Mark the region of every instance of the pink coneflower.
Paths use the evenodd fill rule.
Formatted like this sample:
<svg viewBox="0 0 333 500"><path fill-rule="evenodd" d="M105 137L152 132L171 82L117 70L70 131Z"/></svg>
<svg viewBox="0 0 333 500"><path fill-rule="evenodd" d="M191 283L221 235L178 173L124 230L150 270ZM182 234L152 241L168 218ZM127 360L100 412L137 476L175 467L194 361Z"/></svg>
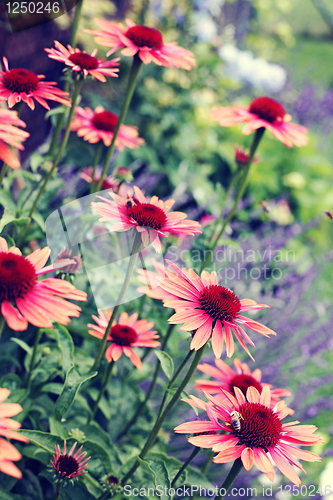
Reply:
<svg viewBox="0 0 333 500"><path fill-rule="evenodd" d="M118 121L118 116L114 113L108 110L106 110L101 106L97 106L94 111L86 106L86 108L76 107L74 117L71 126L71 131L76 131L78 136L91 143L96 143L102 140L105 146L110 146L113 138L115 128ZM123 151L125 147L132 149L138 148L145 143L144 139L140 138L138 134L138 130L136 126L121 125L115 143L116 147L121 151Z"/></svg>
<svg viewBox="0 0 333 500"><path fill-rule="evenodd" d="M258 97L252 101L249 107L237 104L232 107L224 107L216 109L212 113L212 118L218 122L222 126L227 127L242 123L246 123L242 131L246 136L261 128L265 128L271 131L274 136L283 143L286 147L290 147L294 144L299 147L306 145L308 141L307 133L307 129L300 125L290 123L291 116L285 113L283 106L278 102L268 97Z"/></svg>
<svg viewBox="0 0 333 500"><path fill-rule="evenodd" d="M68 96L69 94L55 87L56 82L47 82L41 81L46 77L43 75L38 75L26 69L20 68L9 70L8 61L4 56L3 60L5 71L0 71L0 102L7 100L9 108L22 101L26 103L33 111L35 107L34 99L45 108L49 110L50 108L45 99L58 102L71 107L71 102Z"/></svg>
<svg viewBox="0 0 333 500"><path fill-rule="evenodd" d="M28 442L28 439L27 439L15 431L21 428L20 423L10 418L23 411L23 408L18 403L4 403L10 394L10 391L6 388L0 388L0 435L6 439L0 438L0 471L4 473L19 479L22 477L22 473L13 462L22 459L21 455L13 445L7 441L7 438L14 439L24 442Z"/></svg>
<svg viewBox="0 0 333 500"><path fill-rule="evenodd" d="M121 166L114 168L114 176L122 182L130 182L133 180L133 176L132 172L129 168Z"/></svg>
<svg viewBox="0 0 333 500"><path fill-rule="evenodd" d="M14 246L8 249L6 240L0 237L0 296L1 312L10 328L16 331L26 330L29 322L37 327L52 328L51 319L66 326L70 321L70 316L78 317L81 310L79 306L63 299L82 300L87 300L87 294L77 289L71 284L64 280L49 278L38 281L38 276L61 268L75 262L71 260L64 260L44 268L50 254L50 249L46 247L36 250L27 257L23 257L21 251Z"/></svg>
<svg viewBox="0 0 333 500"><path fill-rule="evenodd" d="M97 49L94 50L91 55L77 48L73 48L69 45L67 45L67 49L59 41L54 41L56 49L50 48L52 49L44 48L50 58L63 63L70 67L73 71L82 72L85 76L90 75L98 80L102 82L106 82L105 76L112 77L118 77L118 73L119 69L115 67L118 66L120 58L110 60L106 62L105 59L99 59L96 57L97 53Z"/></svg>
<svg viewBox="0 0 333 500"><path fill-rule="evenodd" d="M234 145L235 159L236 163L240 166L245 165L248 163L249 157L249 151L245 149L241 146L236 145L235 147ZM256 163L260 160L259 159L258 157L254 157L252 161L252 163Z"/></svg>
<svg viewBox="0 0 333 500"><path fill-rule="evenodd" d="M20 119L19 120L17 111L8 110L0 108L0 158L4 163L8 165L13 169L18 169L20 166L20 162L7 144L15 148L22 150L25 150L21 142L27 139L30 135L29 133L18 128L19 126L25 128L26 124Z"/></svg>
<svg viewBox="0 0 333 500"><path fill-rule="evenodd" d="M156 252L161 252L161 243L158 237L165 238L168 236L164 233L191 235L195 233L200 233L200 226L198 222L190 220L184 220L188 216L182 212L174 212L168 213L175 201L171 199L164 202L156 196L152 196L149 203L142 192L137 186L133 186L136 198L133 201L127 200L113 193L109 193L114 201L98 196L103 202L92 203L93 209L103 217L99 221L119 222L108 230L113 231L118 231L122 232L134 228L141 233L142 241L145 247L149 245L149 238Z"/></svg>
<svg viewBox="0 0 333 500"><path fill-rule="evenodd" d="M96 169L93 180L93 167L84 167L83 172L79 173L79 177L80 177L84 180L89 183L94 183L94 185L97 185L99 180L100 180L101 174L101 169ZM103 190L112 189L113 191L117 191L120 182L111 175L109 176L104 178L102 182L101 189Z"/></svg>
<svg viewBox="0 0 333 500"><path fill-rule="evenodd" d="M55 444L55 453L53 457L53 463L51 459L51 464L59 478L71 480L81 475L85 474L89 471L83 471L87 465L87 463L91 457L86 458L87 452L81 452L83 445L78 449L75 454L73 454L75 450L77 443L75 442L67 455L66 450L66 439L64 442L63 453L61 453L60 446Z"/></svg>
<svg viewBox="0 0 333 500"><path fill-rule="evenodd" d="M168 43L164 43L162 34L156 29L141 25L136 25L133 21L126 19L126 26L118 22L95 19L96 24L103 30L84 30L95 36L95 42L103 46L112 48L107 54L107 57L122 48L121 53L125 56L134 56L136 53L144 64L148 64L152 62L160 66L164 66L175 67L189 70L196 65L193 53L177 45L177 42Z"/></svg>
<svg viewBox="0 0 333 500"><path fill-rule="evenodd" d="M321 438L313 435L317 428L313 425L298 425L298 421L282 424L281 421L289 414L285 402L281 401L271 408L271 393L269 387L265 386L260 395L256 387L248 387L246 398L240 389L235 388L235 397L227 392L224 393L229 402L228 406L207 393L206 396L211 403L206 404L202 401L202 407L207 413L210 420L201 422L195 421L184 423L174 429L176 433L194 433L212 431L223 431L223 434L190 437L189 442L193 445L204 448L209 448L218 453L212 460L216 463L227 463L240 457L246 470L250 470L254 464L262 472L267 476L270 481L274 481L274 470L272 461L285 476L296 485L300 485L301 481L294 469L293 465L305 472L297 458L311 462L317 462L321 461L320 457L311 452L300 449L292 445L310 446L322 442ZM238 421L239 427L234 423L235 417ZM219 419L226 423L220 423Z"/></svg>
<svg viewBox="0 0 333 500"><path fill-rule="evenodd" d="M122 354L130 358L136 368L141 369L142 365L141 360L132 348L135 347L157 347L161 344L154 339L160 338L156 331L151 330L155 324L144 319L137 321L138 314L134 313L130 316L125 312L120 315L118 323L114 320L108 339L111 343L107 349L105 355L108 362L116 361L120 358ZM98 325L88 324L89 329L88 332L95 337L102 339L112 314L110 310L106 309L104 314L100 309L98 318L94 314L92 317Z"/></svg>
<svg viewBox="0 0 333 500"><path fill-rule="evenodd" d="M191 344L190 348L198 351L212 336L212 347L216 358L220 358L223 350L224 337L226 344L227 357L231 357L234 352L233 334L247 353L253 359L244 342L255 345L242 328L244 326L265 336L276 335L274 331L255 321L240 314L244 311L250 311L269 307L263 304L257 304L253 299L239 299L230 289L218 285L216 272L209 273L205 270L201 274L201 278L191 269L183 271L170 261L167 261L175 272L166 271L168 277L160 284L161 288L176 296L176 300L164 301L164 306L173 308L178 311L167 321L172 324L183 324L181 330L195 332Z"/></svg>
<svg viewBox="0 0 333 500"><path fill-rule="evenodd" d="M138 280L146 286L137 287L137 291L146 295L151 298L159 300L167 300L176 299L177 297L171 294L164 290L159 286L166 277L165 267L164 264L159 262L152 258L151 257L151 261L156 271L156 272L150 270L144 269L137 269L138 276Z"/></svg>
<svg viewBox="0 0 333 500"><path fill-rule="evenodd" d="M227 401L222 389L234 395L236 386L245 396L248 388L252 386L256 388L260 394L265 386L272 387L271 384L261 383L261 370L257 369L252 373L248 365L235 358L234 363L235 371L220 359L215 359L216 368L206 363L198 365L198 369L202 372L214 378L216 380L195 380L195 389L211 394L216 394L218 398L225 402ZM283 398L291 395L289 390L276 388L271 390L271 409ZM290 410L290 414L294 414L294 410Z"/></svg>

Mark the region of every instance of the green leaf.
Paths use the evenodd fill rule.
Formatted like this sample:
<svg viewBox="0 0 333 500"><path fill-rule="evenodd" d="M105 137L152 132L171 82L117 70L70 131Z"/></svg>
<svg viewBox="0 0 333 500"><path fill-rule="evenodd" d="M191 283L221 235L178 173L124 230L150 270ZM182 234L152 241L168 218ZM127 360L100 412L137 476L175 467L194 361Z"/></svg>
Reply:
<svg viewBox="0 0 333 500"><path fill-rule="evenodd" d="M32 219L37 223L42 230L43 231L45 232L45 222L43 217L40 213L35 211L32 215Z"/></svg>
<svg viewBox="0 0 333 500"><path fill-rule="evenodd" d="M55 407L54 415L57 420L61 420L68 411L72 405L79 390L81 385L86 381L96 376L98 372L90 373L81 376L73 365L68 371L66 375L66 380L62 392L56 402Z"/></svg>
<svg viewBox="0 0 333 500"><path fill-rule="evenodd" d="M100 480L105 476L113 472L110 456L103 446L89 440L88 440L83 443L83 447L82 451L87 451L87 457L91 457L88 462L87 469L92 476Z"/></svg>
<svg viewBox="0 0 333 500"><path fill-rule="evenodd" d="M17 212L16 211L16 206L14 202L13 201L12 196L8 192L3 189L0 189L0 203L4 208L13 213Z"/></svg>
<svg viewBox="0 0 333 500"><path fill-rule="evenodd" d="M33 349L24 341L20 339L13 337L10 340L16 343L23 349L31 356L32 354Z"/></svg>
<svg viewBox="0 0 333 500"><path fill-rule="evenodd" d="M15 243L15 242L12 237L6 234L1 234L1 238L2 236L7 242L8 248L11 248L12 246L16 246Z"/></svg>
<svg viewBox="0 0 333 500"><path fill-rule="evenodd" d="M57 435L58 436L64 439L68 439L68 434L67 430L64 429L60 422L56 420L52 417L49 417L49 425L51 434Z"/></svg>
<svg viewBox="0 0 333 500"><path fill-rule="evenodd" d="M73 340L67 329L63 325L57 324L53 330L55 334L58 346L62 354L62 365L65 372L67 373L74 364L74 345Z"/></svg>
<svg viewBox="0 0 333 500"><path fill-rule="evenodd" d="M154 352L160 361L162 370L168 378L170 381L171 379L173 374L174 368L173 361L169 354L165 353L167 352L155 350Z"/></svg>
<svg viewBox="0 0 333 500"><path fill-rule="evenodd" d="M54 455L54 446L58 445L62 448L64 440L59 436L49 433L41 431L29 430L21 429L16 432L18 432L29 440L29 442L34 444L40 448ZM69 440L67 443L68 446L72 446L74 444L74 440Z"/></svg>
<svg viewBox="0 0 333 500"><path fill-rule="evenodd" d="M26 497L24 497L20 495L11 493L6 491L1 488L0 489L0 499L3 500L26 500Z"/></svg>
<svg viewBox="0 0 333 500"><path fill-rule="evenodd" d="M10 223L19 226L23 226L29 223L30 222L30 218L28 217L24 217L16 218L16 216L6 208L5 207L4 213L0 221L0 233L6 225Z"/></svg>
<svg viewBox="0 0 333 500"><path fill-rule="evenodd" d="M143 460L138 456L137 459L144 471L145 470L151 477L154 485L156 488L156 475L154 471L152 470L147 461Z"/></svg>
<svg viewBox="0 0 333 500"><path fill-rule="evenodd" d="M146 458L146 461L151 469L154 471L156 479L155 488L159 485L163 485L164 488L166 486L168 490L171 488L171 483L169 473L166 465L164 461L163 460L159 460Z"/></svg>

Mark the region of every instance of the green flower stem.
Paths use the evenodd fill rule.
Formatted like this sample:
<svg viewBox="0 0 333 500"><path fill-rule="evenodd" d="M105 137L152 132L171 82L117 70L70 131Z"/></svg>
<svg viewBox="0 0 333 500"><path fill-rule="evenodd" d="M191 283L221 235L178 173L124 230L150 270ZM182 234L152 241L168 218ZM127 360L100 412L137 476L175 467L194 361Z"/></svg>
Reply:
<svg viewBox="0 0 333 500"><path fill-rule="evenodd" d="M223 484L221 485L220 490L223 489L225 494L223 495L217 495L214 500L222 500L226 495L230 487L240 472L243 466L241 459L242 458L237 458L239 459L236 459L230 471Z"/></svg>
<svg viewBox="0 0 333 500"><path fill-rule="evenodd" d="M54 498L54 500L60 500L61 498L61 492L63 484L62 480L61 482L60 480L57 486L56 491Z"/></svg>
<svg viewBox="0 0 333 500"><path fill-rule="evenodd" d="M113 369L114 365L114 361L111 361L108 366L107 370L105 372L104 377L100 391L96 400L92 411L89 417L88 416L87 426L92 421L98 408L99 403L111 379Z"/></svg>
<svg viewBox="0 0 333 500"><path fill-rule="evenodd" d="M128 85L126 94L124 102L116 125L114 132L113 138L110 146L107 152L104 164L102 173L99 181L96 187L96 192L100 190L103 181L106 175L112 156L115 146L115 144L120 127L124 121L136 86L138 77L142 62L137 53L133 58L132 66L130 71Z"/></svg>
<svg viewBox="0 0 333 500"><path fill-rule="evenodd" d="M160 430L165 419L179 399L180 396L188 383L191 379L200 361L205 349L205 344L202 348L197 351L190 367L188 371L174 395L164 410L162 414L158 417L154 426L152 430L147 439L146 443L139 456L143 460L154 443L159 431ZM133 474L140 465L138 461L136 461L128 473L124 477L122 481L123 486L128 480Z"/></svg>
<svg viewBox="0 0 333 500"><path fill-rule="evenodd" d="M51 142L49 147L48 156L53 156L55 150L58 143L60 133L62 129L65 111L65 107L63 113L59 113L54 130ZM77 35L78 28L82 10L83 2L85 0L80 0L76 7L73 24L70 45L74 48L76 47ZM68 93L70 86L71 81L67 79L64 87L64 91Z"/></svg>
<svg viewBox="0 0 333 500"><path fill-rule="evenodd" d="M170 391L179 375L182 370L187 363L194 351L190 350L178 368L173 377L170 381L165 392L159 411L158 416L158 419L162 413L166 403L166 401Z"/></svg>
<svg viewBox="0 0 333 500"><path fill-rule="evenodd" d="M240 201L242 198L246 188L251 165L256 151L265 131L265 128L260 128L256 131L251 147L248 161L243 171L243 176L241 180L235 200L232 208L229 214L225 220L215 240L212 244L210 248L211 252L210 251L208 255L202 266L202 271L210 263L211 255L214 251L217 245L227 226L234 216L237 209Z"/></svg>
<svg viewBox="0 0 333 500"><path fill-rule="evenodd" d="M5 323L5 319L3 315L2 315L0 311L0 340L2 335L2 334Z"/></svg>
<svg viewBox="0 0 333 500"><path fill-rule="evenodd" d="M201 448L196 446L188 458L183 464L172 481L171 483L171 487L173 487L176 483L178 479L184 471L185 471L187 467L197 455L201 450Z"/></svg>
<svg viewBox="0 0 333 500"><path fill-rule="evenodd" d="M145 407L147 403L151 397L156 387L157 379L160 369L160 361L161 360L157 359L154 373L152 382L144 400L140 405L130 421L117 437L117 441L121 439L125 435L127 434L130 429L135 423ZM171 335L175 325L169 325L168 329L162 343L161 348L162 352L164 350Z"/></svg>
<svg viewBox="0 0 333 500"><path fill-rule="evenodd" d="M76 47L77 37L78 28L82 10L83 4L83 0L79 0L78 4L76 5L74 18L71 36L71 40L70 45L74 48Z"/></svg>
<svg viewBox="0 0 333 500"><path fill-rule="evenodd" d="M103 141L100 141L96 149L93 165L92 178L92 180L90 188L90 193L93 193L94 191L95 186L94 179L96 171L96 168L100 161L103 149Z"/></svg>
<svg viewBox="0 0 333 500"><path fill-rule="evenodd" d="M0 175L0 187L1 187L6 174L9 167L8 166L8 165L4 163L1 170Z"/></svg>
<svg viewBox="0 0 333 500"><path fill-rule="evenodd" d="M61 159L66 147L69 138L70 132L70 126L74 115L76 103L79 96L83 80L77 78L74 88L72 96L72 107L71 107L66 126L66 130L58 153L55 159L52 167L41 186L33 205L27 217L31 217L38 204L39 201L48 183L55 171ZM29 223L22 232L18 242L18 246L20 245L24 237L26 231L29 225Z"/></svg>
<svg viewBox="0 0 333 500"><path fill-rule="evenodd" d="M117 299L117 304L114 308L103 338L97 355L94 363L90 370L91 371L96 371L99 367L100 363L105 351L107 340L111 330L112 324L119 310L129 284L136 262L139 252L142 246L141 237L141 233L136 233L131 254L129 264L123 285L122 286L120 293Z"/></svg>
<svg viewBox="0 0 333 500"><path fill-rule="evenodd" d="M202 470L202 473L205 477L207 473L213 458L215 454L215 452L213 451L211 451L208 456L204 466Z"/></svg>
<svg viewBox="0 0 333 500"><path fill-rule="evenodd" d="M226 204L232 189L240 173L241 169L238 165L236 170L233 174L231 180L224 197L220 212L220 216L216 219L214 224L213 226L213 230L208 244L209 247L213 242L217 227L222 219Z"/></svg>
<svg viewBox="0 0 333 500"><path fill-rule="evenodd" d="M32 373L35 366L36 357L37 353L38 346L42 335L42 330L43 329L39 328L36 334L33 351L32 354L29 369L29 371L27 375L27 387L28 391L30 390Z"/></svg>

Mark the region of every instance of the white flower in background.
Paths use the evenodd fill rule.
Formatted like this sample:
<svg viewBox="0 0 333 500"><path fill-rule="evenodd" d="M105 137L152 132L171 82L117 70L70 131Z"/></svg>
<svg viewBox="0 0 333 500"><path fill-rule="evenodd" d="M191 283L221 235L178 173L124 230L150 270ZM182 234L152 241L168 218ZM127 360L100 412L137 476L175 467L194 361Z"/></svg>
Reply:
<svg viewBox="0 0 333 500"><path fill-rule="evenodd" d="M226 68L226 72L230 78L247 83L258 89L259 89L269 92L277 92L283 89L285 85L287 76L285 70L280 66L275 64L271 64L262 58L254 58L252 52L248 51L242 51L230 44L224 44L218 51L220 57L227 63Z"/></svg>
<svg viewBox="0 0 333 500"><path fill-rule="evenodd" d="M212 17L206 12L197 11L193 13L192 18L192 28L194 33L197 37L199 39L206 42L210 42L216 37L217 33L217 26Z"/></svg>

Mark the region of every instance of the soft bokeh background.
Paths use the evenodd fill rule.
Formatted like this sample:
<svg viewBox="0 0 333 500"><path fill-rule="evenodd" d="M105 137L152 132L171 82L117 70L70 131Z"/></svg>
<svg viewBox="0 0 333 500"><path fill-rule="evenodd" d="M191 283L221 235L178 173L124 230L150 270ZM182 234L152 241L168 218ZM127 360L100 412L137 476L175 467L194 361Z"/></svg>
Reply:
<svg viewBox="0 0 333 500"><path fill-rule="evenodd" d="M93 17L122 20L127 17L160 29L166 41L175 40L195 53L198 67L190 72L151 65L143 67L138 87L125 123L137 125L147 145L137 150L117 154L113 165L132 168L136 183L150 194L176 198L176 206L198 220L208 213L217 217L223 195L234 170L234 144L250 146L251 137L242 136L241 128L222 128L210 119L210 109L236 102L247 104L256 96L267 95L280 101L296 122L309 128L309 145L289 150L267 133L257 151L261 161L253 165L246 195L235 220L221 244L221 251L230 248L229 258L215 263L216 269L235 277L226 283L238 293L270 305L271 309L255 316L277 332L277 337L269 340L254 334L256 365L249 360L249 366L262 368L264 381L294 392L288 402L299 420L317 425L325 443L314 450L323 457L323 464L305 464L307 475L301 473L302 483L319 485L323 468L332 466L333 444L333 335L332 292L333 270L333 220L324 212L333 212L333 7L330 0L120 0L84 0L82 27L94 28ZM4 27L1 31L0 48L13 67L21 65L44 75L51 80L61 77L61 65L49 60L40 47L50 47L55 39L69 43L71 17L64 16L56 21L13 35L7 29L2 11ZM141 390L147 390L147 379L151 374L154 356L150 354L142 372L132 371L126 362L120 364L111 389L113 406L104 405L99 418L114 438L133 412L133 408L144 395L134 388L133 381L142 381ZM88 191L76 174L92 163L95 148L72 135L67 153L60 171L63 181L54 181L51 187L52 199L41 209L45 217L58 206ZM94 82L84 86L82 105L94 106L101 105L117 113L124 95L130 60L122 57L119 79L103 85ZM158 447L185 461L192 449L183 435L174 436L172 430L177 423L195 418L194 410L180 402L161 432ZM43 109L39 106L37 114L24 109L22 117L35 132L27 142L27 157L46 139L50 129L50 117L45 122ZM167 256L189 267L200 268L195 252L187 252L192 243L199 252L203 250L200 240L186 241L170 248ZM165 331L165 321L171 314L157 302L146 301L143 305L143 316L152 319L160 331ZM82 317L68 328L81 345L78 354L94 345L87 337L87 316ZM188 348L188 337L176 329L169 345L176 365ZM262 484L268 485L264 476L254 471L240 474L236 486L258 486L258 498L262 497ZM126 438L122 449L129 453L148 429L147 420L142 418ZM230 467L212 464L207 475L214 484L220 484ZM93 37L79 31L79 46L86 50L94 50ZM150 422L166 383L162 376L149 414ZM286 483L278 473L272 496L281 500L287 495L277 489ZM201 469L207 457L207 452L198 455L195 464ZM80 417L75 412L75 404L70 416L80 427ZM326 473L323 483L332 485L332 474ZM138 306L139 301L128 304L128 311ZM213 362L212 355L207 354L203 360ZM237 352L243 361L249 358L241 352ZM38 167L38 153L34 153L35 163ZM208 225L205 230L209 235L212 227ZM100 58L106 52L99 48Z"/></svg>

